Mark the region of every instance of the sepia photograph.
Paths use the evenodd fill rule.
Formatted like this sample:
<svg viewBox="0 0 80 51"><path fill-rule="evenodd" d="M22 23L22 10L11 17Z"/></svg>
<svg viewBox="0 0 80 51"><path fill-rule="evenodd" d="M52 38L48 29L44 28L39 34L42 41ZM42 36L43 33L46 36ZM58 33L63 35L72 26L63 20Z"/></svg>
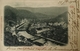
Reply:
<svg viewBox="0 0 80 51"><path fill-rule="evenodd" d="M68 43L68 13L67 15L68 11L68 8L66 7L55 7L57 6L53 7L36 7L38 8L34 7L14 7L7 5L4 7L4 45L7 46L58 46L56 45L61 46L66 46Z"/></svg>

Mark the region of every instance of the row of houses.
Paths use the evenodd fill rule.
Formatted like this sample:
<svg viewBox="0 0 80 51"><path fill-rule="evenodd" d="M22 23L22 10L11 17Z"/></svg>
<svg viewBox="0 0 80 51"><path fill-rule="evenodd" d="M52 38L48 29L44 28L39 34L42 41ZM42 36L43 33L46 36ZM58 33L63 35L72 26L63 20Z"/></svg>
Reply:
<svg viewBox="0 0 80 51"><path fill-rule="evenodd" d="M53 23L32 23L32 25L30 26L38 28L39 27L43 27L54 26L62 26L63 28L67 28L68 24L64 22L57 22Z"/></svg>
<svg viewBox="0 0 80 51"><path fill-rule="evenodd" d="M67 28L68 24L62 21L60 22L54 22L56 23L51 22L47 23L48 22L38 22L34 23L36 22L31 23L31 27L34 28L46 27L53 26L62 26L63 28ZM25 22L24 23L24 27L28 27L27 26L30 22L26 19L22 19L21 23Z"/></svg>

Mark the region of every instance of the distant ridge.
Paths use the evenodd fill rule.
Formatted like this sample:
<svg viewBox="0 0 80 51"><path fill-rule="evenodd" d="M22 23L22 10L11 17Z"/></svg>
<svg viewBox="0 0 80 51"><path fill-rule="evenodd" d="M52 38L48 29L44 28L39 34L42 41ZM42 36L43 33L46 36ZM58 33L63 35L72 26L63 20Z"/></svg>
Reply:
<svg viewBox="0 0 80 51"><path fill-rule="evenodd" d="M62 13L66 12L68 9L67 7L45 7L37 8L25 7L16 7L16 9L28 10L34 13L40 13L48 15L52 15L56 16L61 14Z"/></svg>
<svg viewBox="0 0 80 51"><path fill-rule="evenodd" d="M40 19L42 19L41 22L59 22L65 20L63 21L67 23L68 19L67 16L68 18L67 13L67 7L50 7L46 8L48 7L44 8L46 7L42 8L36 8L22 7L18 7L14 8L10 6L5 6L5 7L4 11L5 9L4 13L5 17L4 15L5 21L6 22L8 22L8 20L14 20L12 21L17 22L17 20L20 21L23 19L28 19L26 20L30 19L34 19L38 21L40 21ZM61 20L62 19L64 20Z"/></svg>
<svg viewBox="0 0 80 51"><path fill-rule="evenodd" d="M4 15L5 21L6 22L8 22L8 20L11 20L15 22L15 21L25 19L25 18L28 19L37 19L37 18L34 13L31 12L27 10L23 10L21 9L17 10L17 9L9 6L5 6L4 11L4 13L5 17Z"/></svg>

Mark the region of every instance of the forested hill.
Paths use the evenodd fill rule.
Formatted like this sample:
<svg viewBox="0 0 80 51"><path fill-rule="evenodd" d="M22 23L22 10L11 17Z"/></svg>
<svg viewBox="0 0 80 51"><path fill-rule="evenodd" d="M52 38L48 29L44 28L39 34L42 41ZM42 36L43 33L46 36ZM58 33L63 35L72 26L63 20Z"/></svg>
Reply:
<svg viewBox="0 0 80 51"><path fill-rule="evenodd" d="M19 10L21 9L18 10L14 8L9 6L5 6L4 11L4 18L5 22L9 22L7 21L11 20L15 22L19 20L26 19L37 19L37 18L34 13L31 12L27 10Z"/></svg>
<svg viewBox="0 0 80 51"><path fill-rule="evenodd" d="M31 8L30 9L29 8L27 9L26 7L24 9L20 7L20 9L19 8L15 8L10 6L5 6L5 8L4 8L4 21L7 22L10 20L14 21L14 22L21 21L22 19L27 19L28 20L28 19L34 19L38 21L41 19L42 19L41 22L60 22L60 21L63 21L67 23L68 20L68 18L67 18L67 8L65 7L64 9L62 6L61 8L59 9L58 7L56 8L51 7L51 8L46 8L46 9L45 8L36 8L36 10L34 8ZM65 10L65 11L62 11L62 8L63 8L63 10ZM55 14L58 14L55 16ZM59 12L59 10L61 11ZM31 10L31 9L33 9ZM48 10L47 9L48 9ZM60 9L61 9L61 10ZM33 10L33 11L32 11ZM59 12L59 13L58 12Z"/></svg>
<svg viewBox="0 0 80 51"><path fill-rule="evenodd" d="M68 23L68 12L65 12L59 15L53 19L51 19L51 22L53 20L53 22L59 22L64 21L62 22Z"/></svg>

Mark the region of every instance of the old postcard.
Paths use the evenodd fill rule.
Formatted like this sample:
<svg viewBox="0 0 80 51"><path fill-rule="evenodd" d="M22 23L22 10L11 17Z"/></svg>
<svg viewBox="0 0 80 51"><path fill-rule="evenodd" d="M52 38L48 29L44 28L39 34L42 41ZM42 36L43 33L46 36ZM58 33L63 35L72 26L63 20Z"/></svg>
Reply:
<svg viewBox="0 0 80 51"><path fill-rule="evenodd" d="M1 0L0 6L1 4L0 13L0 30L1 28L0 36L0 49L1 47L0 51L79 51L79 46L80 48L79 43L80 41L79 40L80 38L79 37L80 31L79 33L80 29L79 30L80 26L80 1L78 0Z"/></svg>

